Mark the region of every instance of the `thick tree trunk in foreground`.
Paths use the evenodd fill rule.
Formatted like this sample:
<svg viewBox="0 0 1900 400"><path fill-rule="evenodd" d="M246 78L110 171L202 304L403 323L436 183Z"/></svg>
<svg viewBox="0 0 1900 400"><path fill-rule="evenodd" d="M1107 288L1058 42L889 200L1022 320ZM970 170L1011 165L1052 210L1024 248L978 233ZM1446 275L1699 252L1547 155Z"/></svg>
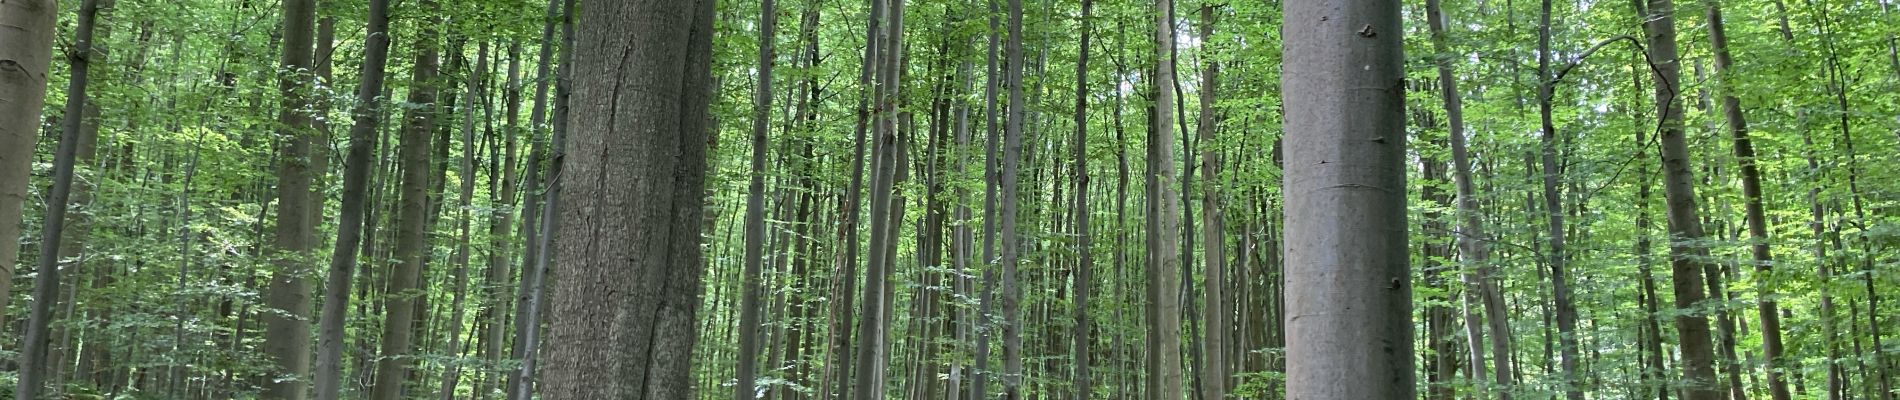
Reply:
<svg viewBox="0 0 1900 400"><path fill-rule="evenodd" d="M332 251L319 326L315 380L316 400L337 400L341 397L345 330L352 281L364 226L371 157L376 151L375 140L379 120L382 89L390 44L387 0L370 0L364 52L356 103L352 108L352 123L348 152L345 156L344 178L336 241Z"/></svg>
<svg viewBox="0 0 1900 400"><path fill-rule="evenodd" d="M1680 103L1680 62L1677 50L1672 0L1648 0L1647 13L1642 19L1648 40L1648 57L1654 65L1656 108L1663 125L1660 135L1662 166L1670 243L1672 282L1676 309L1695 308L1706 296L1702 273L1709 251L1698 242L1704 237L1696 201L1694 174L1684 136L1682 107ZM1683 391L1687 400L1714 400L1722 396L1713 367L1714 350L1707 318L1699 314L1683 313L1674 318L1680 340L1683 373L1688 385Z"/></svg>
<svg viewBox="0 0 1900 400"><path fill-rule="evenodd" d="M32 296L24 340L20 349L21 356L15 398L21 400L36 400L53 371L48 363L49 329L53 318L52 309L60 297L59 251L68 209L84 111L87 100L88 72L90 68L95 21L102 8L109 8L112 0L84 0L80 6L72 50L68 55L70 65L65 107L61 125L61 134L53 161L53 184L47 195ZM29 140L24 146L29 154L35 146ZM52 5L47 5L46 13L52 13ZM15 124L0 122L0 126L11 126ZM10 12L21 10L2 9Z"/></svg>
<svg viewBox="0 0 1900 400"><path fill-rule="evenodd" d="M0 97L10 100L0 104L0 238L19 238L32 161L41 128L41 116L45 98L51 61L57 9L57 2L53 0L19 0L0 3L0 26L10 27L0 31ZM0 310L7 309L11 293L13 274L20 245L0 245ZM0 326L7 326L4 313L0 313Z"/></svg>
<svg viewBox="0 0 1900 400"><path fill-rule="evenodd" d="M697 339L694 319L699 307L703 267L699 248L708 145L711 41L714 11L711 0L652 3L598 2L582 17L575 46L573 131L559 188L576 205L560 209L560 237L569 239L556 244L562 269L556 284L543 394L549 400L617 399L683 399L690 389L691 351ZM642 154L674 154L678 157L646 157Z"/></svg>
<svg viewBox="0 0 1900 400"><path fill-rule="evenodd" d="M399 158L402 169L394 253L399 265L390 272L384 311L385 317L375 383L371 390L371 400L394 400L404 397L402 388L414 360L406 356L411 350L412 330L419 296L415 293L425 254L428 250L429 190L431 182L431 137L436 125L436 93L438 57L436 24L424 23L414 43L416 57L407 102L417 106L404 113L399 143ZM439 8L432 0L422 0L421 9L433 12Z"/></svg>
<svg viewBox="0 0 1900 400"><path fill-rule="evenodd" d="M1285 317L1288 398L1307 400L1396 399L1415 398L1414 356L1405 224L1403 84L1400 14L1397 2L1346 0L1338 2L1288 2L1284 7L1285 34L1283 83L1286 115L1285 163L1286 223Z"/></svg>

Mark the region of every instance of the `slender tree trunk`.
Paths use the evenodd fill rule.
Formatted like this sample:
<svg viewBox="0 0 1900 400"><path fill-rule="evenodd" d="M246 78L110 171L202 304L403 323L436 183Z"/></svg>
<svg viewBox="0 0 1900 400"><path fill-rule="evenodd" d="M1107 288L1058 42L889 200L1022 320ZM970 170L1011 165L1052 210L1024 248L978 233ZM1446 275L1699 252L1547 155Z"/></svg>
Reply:
<svg viewBox="0 0 1900 400"><path fill-rule="evenodd" d="M994 289L997 285L996 272L992 265L995 261L995 251L996 217L995 213L998 167L999 121L996 96L998 83L999 15L997 0L988 0L988 30L986 51L985 112L986 117L983 221L982 288L979 296L974 339L972 381L969 399L987 399L989 371L992 299Z"/></svg>
<svg viewBox="0 0 1900 400"><path fill-rule="evenodd" d="M1149 142L1149 187L1150 211L1148 236L1151 241L1148 274L1148 319L1150 324L1147 335L1149 351L1148 362L1148 399L1153 400L1177 400L1183 397L1183 370L1180 360L1181 342L1181 297L1177 295L1182 258L1174 256L1180 253L1180 193L1173 190L1176 176L1172 162L1173 125L1174 75L1170 61L1174 46L1173 0L1158 0L1155 21L1155 38L1157 45L1155 61L1153 117Z"/></svg>
<svg viewBox="0 0 1900 400"><path fill-rule="evenodd" d="M0 3L0 26L11 27L0 31L0 61L5 67L0 67L0 98L10 99L0 109L0 151L0 238L21 238L21 226L32 164L41 127L41 120L51 64L58 3L53 0L22 0ZM0 245L0 310L8 309L14 272L20 245ZM0 326L8 326L4 313L0 313Z"/></svg>
<svg viewBox="0 0 1900 400"><path fill-rule="evenodd" d="M1074 363L1072 400L1088 400L1093 392L1090 373L1091 353L1091 325L1089 314L1091 287L1094 282L1093 271L1093 254L1088 193L1090 176L1087 169L1088 103L1088 63L1090 36L1093 30L1092 12L1093 4L1092 0L1083 0L1081 6L1081 19L1082 29L1076 69L1076 101L1074 115L1075 132L1072 145L1073 168L1075 189L1073 203L1077 242L1076 251L1079 258L1074 279L1073 330L1073 355Z"/></svg>
<svg viewBox="0 0 1900 400"><path fill-rule="evenodd" d="M757 328L761 325L760 299L762 292L765 230L764 211L765 182L768 139L773 93L773 67L776 61L775 46L777 12L774 0L762 0L758 38L758 83L755 88L751 142L752 151L750 181L745 214L745 246L742 306L739 322L739 345L735 399L744 400L757 397L756 372L761 339Z"/></svg>
<svg viewBox="0 0 1900 400"><path fill-rule="evenodd" d="M1299 133L1285 137L1286 253L1286 322L1287 396L1296 399L1398 399L1415 397L1409 272L1405 228L1403 83L1400 15L1398 3L1357 0L1331 3L1297 2L1284 5L1285 31L1283 84L1287 131Z"/></svg>
<svg viewBox="0 0 1900 400"><path fill-rule="evenodd" d="M53 162L53 185L46 195L45 212L38 258L36 263L34 286L24 338L20 351L19 373L14 397L19 400L36 400L56 367L48 362L53 306L59 301L60 285L59 256L73 182L73 178L87 96L88 77L91 61L95 22L101 10L111 8L112 0L85 0L80 5L72 50L68 55L69 77L60 138ZM36 26L34 4L28 3L20 10L0 8L9 12L22 11L27 29ZM34 63L32 51L23 49L15 54L26 56L20 60L0 59L19 68L28 68L26 63ZM34 32L24 32L28 42L18 44L31 47ZM29 155L34 147L32 141L22 141ZM44 11L50 16L54 11L54 5L46 5ZM19 79L13 71L4 74L9 80ZM26 80L31 80L34 71L46 71L42 69L28 70ZM23 176L19 186L24 189L27 177ZM29 91L23 94L31 100L33 93ZM24 118L23 121L38 121L38 118ZM45 76L38 76L43 87ZM11 43L0 48L12 48ZM33 83L21 82L27 87ZM37 131L37 123L32 130Z"/></svg>
<svg viewBox="0 0 1900 400"><path fill-rule="evenodd" d="M438 59L437 29L433 24L425 23L416 37L415 48L415 62L407 103L422 106L410 108L404 113L399 155L402 172L394 253L400 263L390 273L384 314L385 318L375 382L371 389L370 400L395 400L403 397L403 385L415 360L407 356L412 349L412 335L418 295L414 293L420 278L424 255L428 248L429 192L431 169L431 134L435 129L437 113L435 109ZM431 0L423 0L422 9L432 11L440 8Z"/></svg>
<svg viewBox="0 0 1900 400"><path fill-rule="evenodd" d="M1220 65L1213 60L1212 46L1204 46L1201 55L1205 66L1201 77L1198 130L1197 134L1200 145L1201 179L1204 183L1202 207L1203 254L1205 287L1202 318L1205 325L1203 332L1204 355L1201 366L1202 384L1201 399L1224 399L1228 389L1225 355L1227 326L1227 302L1223 294L1225 260L1221 197L1218 185L1220 168L1216 137L1220 120L1215 104L1216 90L1219 84ZM1203 43L1214 41L1215 5L1204 5L1200 8L1201 28L1200 37Z"/></svg>
<svg viewBox="0 0 1900 400"><path fill-rule="evenodd" d="M1578 372L1579 366L1576 332L1577 318L1566 265L1567 261L1566 225L1559 182L1563 177L1558 155L1560 143L1553 119L1553 106L1555 92L1554 71L1550 65L1555 53L1550 47L1551 35L1551 0L1543 0L1539 29L1538 72L1540 77L1539 112L1542 125L1541 148L1541 168L1544 206L1547 222L1548 253L1546 262L1549 269L1561 360L1561 381L1567 398L1571 400L1583 400L1585 389Z"/></svg>
<svg viewBox="0 0 1900 400"><path fill-rule="evenodd" d="M1008 90L1005 128L999 185L1000 209L1001 256L1004 326L1003 330L1004 400L1022 400L1023 348L1022 293L1018 265L1022 245L1018 228L1018 184L1022 154L1022 140L1026 108L1022 86L1023 66L1024 58L1022 54L1023 14L1021 0L1007 0L1008 39L1005 45L1004 84Z"/></svg>
<svg viewBox="0 0 1900 400"><path fill-rule="evenodd" d="M874 65L879 53L878 39L883 1L873 0L865 31L866 43L859 74L857 117L854 126L853 174L845 198L845 206L840 209L842 222L839 226L838 235L845 248L836 262L834 275L837 279L830 291L840 300L833 302L830 311L830 338L828 346L830 356L820 390L829 390L832 398L847 398L853 380L851 372L853 347L847 344L851 342L852 315L856 305L853 297L857 292L859 239L858 222L861 214L866 157L867 131L871 122L871 103L876 95L872 85L876 78Z"/></svg>
<svg viewBox="0 0 1900 400"><path fill-rule="evenodd" d="M565 164L560 188L584 204L561 210L561 237L578 238L558 244L564 275L558 280L544 394L550 400L607 399L685 399L690 390L691 350L698 338L694 329L704 269L699 251L710 123L707 118L712 89L710 50L714 11L712 0L663 3L597 3L578 31L574 64L579 108L572 114L576 134L565 150L577 157ZM669 201L625 201L643 197L658 197ZM656 153L679 154L675 157L639 157ZM639 85L644 90L620 91L626 85Z"/></svg>
<svg viewBox="0 0 1900 400"><path fill-rule="evenodd" d="M1659 135L1671 247L1672 282L1676 309L1694 308L1707 297L1701 275L1709 251L1698 242L1704 237L1697 208L1693 173L1684 136L1682 110L1679 99L1680 63L1677 51L1673 0L1648 0L1647 12L1642 19L1648 39L1648 57L1653 64L1657 113L1662 122ZM1698 314L1684 313L1674 317L1680 340L1683 373L1688 385L1684 392L1685 400L1712 400L1721 397L1713 367L1714 350L1707 318Z"/></svg>
<svg viewBox="0 0 1900 400"><path fill-rule="evenodd" d="M463 146L458 172L459 189L456 221L457 243L451 262L455 264L453 297L451 304L447 351L452 355L459 355L463 346L462 333L464 324L466 295L468 291L471 231L473 200L476 179L475 158L478 151L475 136L476 105L486 88L482 73L469 74L462 113L461 139ZM461 375L460 362L451 361L445 368L438 396L444 400L452 400ZM488 57L488 44L484 42L478 45L477 60L473 71L487 71Z"/></svg>
<svg viewBox="0 0 1900 400"><path fill-rule="evenodd" d="M1741 107L1739 98L1734 95L1734 87L1723 88L1722 97L1723 111L1733 142L1734 150L1741 172L1741 182L1745 205L1746 221L1750 236L1751 252L1757 274L1764 277L1771 276L1773 260L1763 205L1760 173L1755 161L1755 152ZM1789 400L1791 396L1781 370L1783 346L1778 306L1774 296L1774 284L1757 285L1759 322L1769 391L1773 400ZM1714 54L1716 73L1722 83L1732 85L1738 82L1729 76L1733 63L1728 47L1728 41L1719 4L1708 3L1707 16L1712 50Z"/></svg>
<svg viewBox="0 0 1900 400"><path fill-rule="evenodd" d="M1493 305L1491 299L1495 296L1501 304L1502 297L1494 282L1496 273L1490 265L1488 244L1477 192L1473 182L1471 157L1463 118L1462 95L1459 90L1448 38L1449 22L1438 0L1429 0L1427 4L1427 18L1434 50L1441 54L1434 58L1449 127L1449 140L1452 162L1452 175L1457 197L1458 225L1455 240L1463 270L1462 279L1466 289L1464 300L1466 331L1474 380L1478 382L1481 397L1486 393L1484 327L1471 309L1474 303L1480 303L1487 313L1499 318L1503 317L1502 304ZM1493 349L1498 398L1510 400L1511 369L1508 342L1510 333L1505 328L1494 331L1493 343L1504 344Z"/></svg>
<svg viewBox="0 0 1900 400"><path fill-rule="evenodd" d="M387 0L370 0L363 61L360 72L356 103L352 108L353 121L345 163L344 182L337 232L338 237L332 250L319 328L315 383L317 400L337 400L341 397L346 313L350 300L351 284L367 212L365 202L371 164L370 157L376 150L374 141L381 111L381 95L390 42Z"/></svg>
<svg viewBox="0 0 1900 400"><path fill-rule="evenodd" d="M542 81L553 80L555 89L552 118L548 174L549 178L540 213L538 232L533 243L535 258L523 277L523 296L516 322L519 366L510 379L508 400L531 400L534 391L536 368L541 345L543 315L552 303L545 300L546 285L545 280L549 270L548 264L553 255L552 244L559 230L560 178L566 156L565 139L568 123L570 79L575 37L574 0L559 0L558 10L554 0L550 0L549 13L559 12L561 16L562 41L559 45L559 66L551 76L542 70ZM553 46L551 38L543 41L543 46ZM545 37L552 32L544 32Z"/></svg>

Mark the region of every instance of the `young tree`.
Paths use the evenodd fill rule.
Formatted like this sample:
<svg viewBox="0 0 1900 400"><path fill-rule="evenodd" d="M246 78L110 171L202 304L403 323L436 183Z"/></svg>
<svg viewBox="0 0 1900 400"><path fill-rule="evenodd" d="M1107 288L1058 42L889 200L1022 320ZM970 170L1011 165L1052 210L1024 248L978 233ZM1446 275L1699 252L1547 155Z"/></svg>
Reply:
<svg viewBox="0 0 1900 400"><path fill-rule="evenodd" d="M1353 0L1337 2L1289 2L1283 6L1284 42L1283 100L1286 119L1285 157L1286 235L1285 308L1287 396L1296 399L1398 399L1415 397L1409 273L1406 234L1402 49L1399 4L1391 2Z"/></svg>
<svg viewBox="0 0 1900 400"><path fill-rule="evenodd" d="M565 163L559 188L578 204L560 209L560 237L557 257L564 261L553 306L554 319L547 355L543 396L555 400L604 399L684 399L691 389L689 376L702 269L699 243L702 220L711 88L710 65L715 2L701 0L653 3L595 3L580 22L575 43L573 136L565 151L574 157ZM645 157L641 154L674 154L678 157Z"/></svg>
<svg viewBox="0 0 1900 400"><path fill-rule="evenodd" d="M57 0L21 0L0 3L0 25L10 29L0 29L0 76L0 97L10 100L0 104L0 238L17 238L21 236L22 211L26 200L32 161L41 128L41 115L46 93L57 17ZM11 298L12 279L20 245L0 245L0 326L6 326L5 311Z"/></svg>

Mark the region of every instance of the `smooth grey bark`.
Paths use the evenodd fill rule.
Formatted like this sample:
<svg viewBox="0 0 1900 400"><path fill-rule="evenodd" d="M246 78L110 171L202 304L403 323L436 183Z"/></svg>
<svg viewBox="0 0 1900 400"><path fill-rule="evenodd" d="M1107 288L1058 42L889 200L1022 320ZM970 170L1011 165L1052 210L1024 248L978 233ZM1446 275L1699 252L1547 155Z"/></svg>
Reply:
<svg viewBox="0 0 1900 400"><path fill-rule="evenodd" d="M775 0L763 0L761 4L758 39L758 83L755 87L751 141L751 167L745 215L743 287L739 324L739 347L736 371L735 399L744 400L757 397L756 380L761 338L759 334L764 256L765 227L764 204L768 137L771 120L773 69L775 62L775 36L777 25Z"/></svg>
<svg viewBox="0 0 1900 400"><path fill-rule="evenodd" d="M20 0L0 3L0 25L14 28L0 31L0 98L11 99L0 105L0 238L21 238L23 210L30 178L31 164L41 128L41 120L52 58L52 49L57 17L57 0ZM11 294L13 276L20 245L0 245L0 310L7 309ZM7 326L4 313L0 313L0 326Z"/></svg>
<svg viewBox="0 0 1900 400"><path fill-rule="evenodd" d="M1150 243L1147 293L1149 329L1147 334L1148 348L1148 399L1153 400L1177 400L1183 398L1184 371L1181 365L1181 296L1176 294L1181 284L1179 273L1182 268L1182 258L1173 256L1180 253L1180 193L1175 191L1176 175L1171 161L1173 137L1174 72L1170 60L1174 47L1173 0L1158 0L1154 29L1156 46L1152 112L1154 116L1150 127L1148 192L1151 200L1148 235Z"/></svg>
<svg viewBox="0 0 1900 400"><path fill-rule="evenodd" d="M1690 161L1683 126L1683 113L1679 98L1681 66L1677 50L1673 0L1648 0L1645 14L1641 15L1648 44L1647 55L1652 64L1652 75L1655 81L1655 106L1661 122L1660 141L1668 231L1671 237L1670 246L1673 290L1677 309L1695 308L1706 298L1702 273L1707 262L1708 249L1699 243L1704 237L1696 201L1694 173ZM1714 349L1707 317L1694 313L1679 313L1674 320L1680 340L1681 368L1686 381L1683 393L1684 400L1714 400L1723 396L1715 378L1713 362Z"/></svg>
<svg viewBox="0 0 1900 400"><path fill-rule="evenodd" d="M886 0L881 17L883 24L877 43L881 46L875 58L866 62L875 62L877 80L872 90L874 106L873 149L876 153L873 161L871 191L869 258L866 264L858 334L857 356L852 397L859 400L871 400L885 397L884 385L888 362L889 328L893 298L890 280L896 229L893 209L900 203L893 201L894 180L899 179L900 142L897 136L898 119L897 100L901 44L903 0Z"/></svg>
<svg viewBox="0 0 1900 400"><path fill-rule="evenodd" d="M389 273L384 312L384 324L373 386L369 398L373 400L396 400L403 397L403 387L414 361L408 354L412 349L413 329L419 294L415 293L428 247L428 224L430 211L431 157L431 137L437 122L438 34L436 23L423 23L414 43L414 63L407 103L421 106L406 108L400 133L398 158L402 170L394 251L399 264ZM419 7L427 13L433 13L440 8L433 0L423 0Z"/></svg>
<svg viewBox="0 0 1900 400"><path fill-rule="evenodd" d="M383 85L390 43L388 12L388 0L369 0L363 62L361 66L355 104L352 108L352 124L345 162L341 203L338 218L337 239L332 250L319 325L314 387L316 400L337 400L341 397L345 330L352 280L358 256L357 248L362 239L372 155L377 151L374 141L380 120Z"/></svg>
<svg viewBox="0 0 1900 400"><path fill-rule="evenodd" d="M559 190L579 203L560 209L560 238L555 250L563 265L553 301L553 322L548 343L543 397L552 400L611 399L682 399L691 391L691 353L698 336L694 329L704 267L699 245L703 225L711 87L713 0L645 3L592 3L580 23L575 42L573 135L563 148L572 158L564 161ZM677 157L646 157L642 154L673 154Z"/></svg>
<svg viewBox="0 0 1900 400"><path fill-rule="evenodd" d="M95 23L102 8L110 8L112 0L84 0L79 8L72 51L68 53L69 78L59 140L53 162L53 184L47 195L33 289L25 335L20 349L19 374L14 397L19 400L38 400L52 370L48 362L53 306L59 302L60 286L59 256L73 182L74 171L79 145L83 115L87 101L87 90ZM30 153L34 146L29 142L26 147Z"/></svg>
<svg viewBox="0 0 1900 400"><path fill-rule="evenodd" d="M307 110L311 104L313 53L315 0L285 0L283 4L283 47L279 66L278 87L282 100L279 112L277 134L283 137L277 156L276 187L278 204L273 234L274 265L267 294L267 306L275 311L262 314L266 326L264 352L274 361L279 375L267 380L262 397L269 399L306 399L310 357L309 316L312 307L309 286L312 250L315 231L310 192L312 185L311 155L314 142L313 117Z"/></svg>
<svg viewBox="0 0 1900 400"><path fill-rule="evenodd" d="M1283 6L1284 108L1286 117L1285 158L1285 309L1287 397L1305 400L1388 399L1415 398L1415 384L1408 255L1406 247L1404 80L1399 3L1371 0L1348 0L1333 2L1290 2Z"/></svg>

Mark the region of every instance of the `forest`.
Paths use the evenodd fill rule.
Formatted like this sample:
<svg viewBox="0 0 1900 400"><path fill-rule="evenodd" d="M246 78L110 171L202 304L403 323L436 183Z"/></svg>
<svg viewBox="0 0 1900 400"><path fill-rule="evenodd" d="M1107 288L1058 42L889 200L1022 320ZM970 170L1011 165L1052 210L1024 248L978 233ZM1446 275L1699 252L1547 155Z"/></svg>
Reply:
<svg viewBox="0 0 1900 400"><path fill-rule="evenodd" d="M1900 98L1900 5L1894 0L1152 0L0 0L0 239L0 394L16 399L345 399L670 400L703 399L1584 400L1895 400L1900 388Z"/></svg>

